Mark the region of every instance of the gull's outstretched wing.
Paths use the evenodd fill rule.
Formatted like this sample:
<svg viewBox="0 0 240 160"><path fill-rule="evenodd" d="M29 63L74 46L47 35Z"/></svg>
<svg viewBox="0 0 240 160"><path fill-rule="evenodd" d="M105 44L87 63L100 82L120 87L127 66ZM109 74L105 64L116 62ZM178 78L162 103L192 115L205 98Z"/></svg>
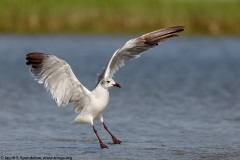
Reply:
<svg viewBox="0 0 240 160"><path fill-rule="evenodd" d="M31 65L31 69L30 70L33 76L38 82L39 83L43 83L45 87L51 94L53 98L56 102L58 106L65 106L69 104L67 103L74 102L75 104L75 112L80 112L82 108L88 104L89 102L89 96L91 92L81 84L75 76L72 70L68 64L68 63L63 60L60 59L53 55L46 54L40 53L30 53L26 55L27 65Z"/></svg>
<svg viewBox="0 0 240 160"><path fill-rule="evenodd" d="M120 48L116 51L115 52L111 58L103 71L103 72L98 78L98 83L101 79L106 78L112 78L116 72L120 67L124 66L124 60L128 60L140 57L141 54L151 48L157 45L161 42L173 37L177 37L179 36L175 33L181 32L184 30L184 26L173 26L175 27L171 27L154 31L141 36L130 40L121 48Z"/></svg>

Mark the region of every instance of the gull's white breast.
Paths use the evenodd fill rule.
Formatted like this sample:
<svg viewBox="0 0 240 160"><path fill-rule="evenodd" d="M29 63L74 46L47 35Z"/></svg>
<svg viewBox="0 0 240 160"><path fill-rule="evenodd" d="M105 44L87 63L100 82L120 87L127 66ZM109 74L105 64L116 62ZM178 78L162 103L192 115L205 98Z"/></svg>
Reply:
<svg viewBox="0 0 240 160"><path fill-rule="evenodd" d="M74 123L83 123L92 124L93 122L93 120L101 118L102 114L102 113L106 107L109 101L109 93L107 89L103 89L102 87L97 87L96 89L92 91L92 93L90 97L90 103L86 106L85 106L81 112L75 119L73 122Z"/></svg>

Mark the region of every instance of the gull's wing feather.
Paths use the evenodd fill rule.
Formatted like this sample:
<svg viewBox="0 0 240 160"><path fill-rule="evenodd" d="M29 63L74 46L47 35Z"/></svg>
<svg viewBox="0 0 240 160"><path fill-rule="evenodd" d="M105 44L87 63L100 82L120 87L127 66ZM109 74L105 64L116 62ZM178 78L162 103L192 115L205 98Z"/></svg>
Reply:
<svg viewBox="0 0 240 160"><path fill-rule="evenodd" d="M106 66L102 73L98 78L98 83L101 79L106 78L112 78L116 72L120 67L124 66L124 60L128 60L140 57L141 54L151 48L157 45L161 42L174 37L179 37L176 33L180 32L184 30L184 26L174 26L176 27L171 27L154 31L143 35L139 37L129 40L123 47L118 49L113 55Z"/></svg>
<svg viewBox="0 0 240 160"><path fill-rule="evenodd" d="M33 76L39 83L43 83L45 87L51 94L53 98L56 102L58 106L65 106L69 104L67 103L74 102L75 104L75 112L80 112L82 108L88 104L89 102L89 96L91 92L80 83L74 74L71 68L68 64L68 63L63 60L56 57L57 56L47 54L39 53L30 53L26 55L27 59L27 65L31 65L31 72Z"/></svg>

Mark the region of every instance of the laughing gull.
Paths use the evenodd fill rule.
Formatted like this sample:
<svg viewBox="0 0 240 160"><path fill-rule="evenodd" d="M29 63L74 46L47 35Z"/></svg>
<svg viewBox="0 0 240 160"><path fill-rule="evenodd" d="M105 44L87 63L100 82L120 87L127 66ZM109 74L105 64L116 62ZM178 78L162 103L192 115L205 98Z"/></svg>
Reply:
<svg viewBox="0 0 240 160"><path fill-rule="evenodd" d="M43 83L45 88L49 91L59 107L62 106L67 106L70 102L74 102L74 108L75 112L80 114L73 120L73 124L91 124L94 131L98 139L101 148L109 148L102 141L99 136L93 124L93 120L99 119L108 133L111 135L113 143L116 144L121 144L121 141L116 138L108 129L105 124L103 118L102 113L108 104L109 100L109 93L108 89L114 86L120 88L122 87L112 79L117 70L124 65L124 60L129 60L140 57L143 52L158 45L158 43L162 42L170 38L178 37L177 33L184 31L184 26L176 26L158 30L148 33L136 38L130 40L113 54L102 73L98 77L98 82L94 90L90 91L81 84L76 77L68 63L54 55L34 52L26 55L27 65L30 65L30 71L33 76L39 83Z"/></svg>

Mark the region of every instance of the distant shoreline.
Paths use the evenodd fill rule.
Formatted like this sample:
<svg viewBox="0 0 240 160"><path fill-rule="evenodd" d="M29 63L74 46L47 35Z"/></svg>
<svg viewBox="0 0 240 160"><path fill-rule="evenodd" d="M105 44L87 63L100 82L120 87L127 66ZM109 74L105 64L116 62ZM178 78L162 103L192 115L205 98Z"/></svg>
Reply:
<svg viewBox="0 0 240 160"><path fill-rule="evenodd" d="M115 1L109 0L100 1L94 0L73 0L69 1L61 0L43 0L39 1L25 0L2 0L0 7L1 12L0 17L0 33L87 33L104 34L141 33L170 26L179 25L187 26L185 34L192 35L197 35L201 34L210 35L240 35L240 1L234 0L222 1L224 0L113 0Z"/></svg>

